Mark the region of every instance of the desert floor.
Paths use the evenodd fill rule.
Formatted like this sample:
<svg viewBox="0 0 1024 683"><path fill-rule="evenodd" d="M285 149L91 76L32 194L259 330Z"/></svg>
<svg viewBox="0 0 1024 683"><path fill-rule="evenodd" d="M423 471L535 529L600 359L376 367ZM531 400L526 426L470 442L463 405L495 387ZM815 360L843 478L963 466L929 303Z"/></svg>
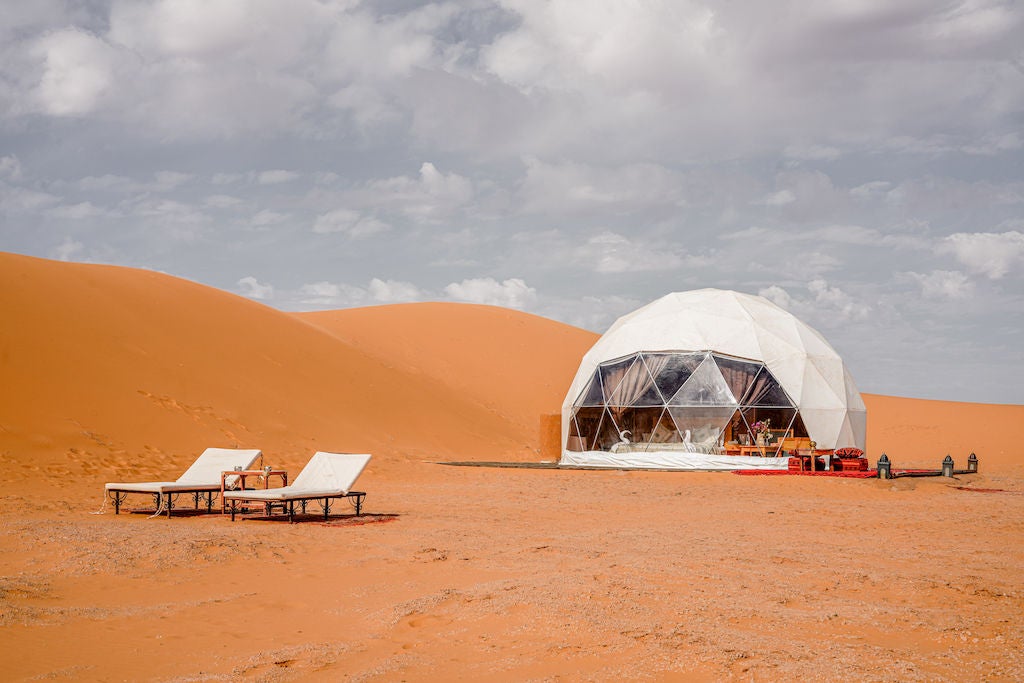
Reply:
<svg viewBox="0 0 1024 683"><path fill-rule="evenodd" d="M7 491L0 531L0 646L5 680L619 680L1021 680L1024 676L1024 600L1020 577L1024 484L1019 478L985 475L888 481L712 473L612 472L461 467L419 462L403 476L365 476L360 483L369 493L365 516L295 524L211 515L148 519L145 514L91 515L99 494L76 485L62 501Z"/></svg>

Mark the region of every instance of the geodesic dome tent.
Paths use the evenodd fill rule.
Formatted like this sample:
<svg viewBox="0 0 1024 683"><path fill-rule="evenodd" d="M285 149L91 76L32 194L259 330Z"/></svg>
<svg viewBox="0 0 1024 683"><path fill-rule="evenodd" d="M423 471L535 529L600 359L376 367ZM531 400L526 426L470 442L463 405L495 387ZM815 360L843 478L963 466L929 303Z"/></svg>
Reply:
<svg viewBox="0 0 1024 683"><path fill-rule="evenodd" d="M617 320L584 357L564 402L562 413L562 464L593 466L720 469L755 468L785 469L787 459L781 452L785 439L815 440L819 448L865 447L866 412L862 399L840 357L820 334L765 298L729 291L705 289L671 294ZM767 442L755 449L758 430L770 429Z"/></svg>

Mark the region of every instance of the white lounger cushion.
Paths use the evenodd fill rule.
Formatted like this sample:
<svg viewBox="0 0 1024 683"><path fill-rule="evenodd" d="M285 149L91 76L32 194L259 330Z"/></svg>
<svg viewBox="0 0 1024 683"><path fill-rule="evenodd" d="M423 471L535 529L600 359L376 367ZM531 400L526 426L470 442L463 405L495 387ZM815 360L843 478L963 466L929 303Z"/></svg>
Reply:
<svg viewBox="0 0 1024 683"><path fill-rule="evenodd" d="M233 471L236 466L247 470L263 454L258 449L237 449L207 448L196 460L176 481L166 482L106 483L105 489L123 491L149 493L171 493L179 491L220 490L222 471Z"/></svg>
<svg viewBox="0 0 1024 683"><path fill-rule="evenodd" d="M269 500L273 501L338 496L347 494L371 458L371 454L348 454L317 452L310 460L290 485L274 489L239 491L229 491L224 494L225 499L256 500Z"/></svg>

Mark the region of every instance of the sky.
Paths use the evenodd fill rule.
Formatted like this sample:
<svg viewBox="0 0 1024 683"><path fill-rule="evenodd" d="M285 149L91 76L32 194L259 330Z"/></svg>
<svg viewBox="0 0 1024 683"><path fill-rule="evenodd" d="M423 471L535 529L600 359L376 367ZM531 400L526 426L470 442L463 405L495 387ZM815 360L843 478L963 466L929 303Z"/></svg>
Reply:
<svg viewBox="0 0 1024 683"><path fill-rule="evenodd" d="M820 331L842 355L862 392L948 400L1024 404L1024 7L1012 1L858 0L705 2L685 0L467 0L456 2L321 0L13 0L0 13L0 250L56 259L148 268L207 284L289 312L420 301L463 301L511 307L602 333L619 316L672 291L717 287L766 296Z"/></svg>

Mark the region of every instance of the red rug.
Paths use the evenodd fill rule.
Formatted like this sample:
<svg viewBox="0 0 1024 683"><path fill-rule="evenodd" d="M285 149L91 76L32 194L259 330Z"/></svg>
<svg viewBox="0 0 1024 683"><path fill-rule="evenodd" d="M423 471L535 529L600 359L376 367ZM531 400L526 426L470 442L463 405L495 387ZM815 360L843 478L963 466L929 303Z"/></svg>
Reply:
<svg viewBox="0 0 1024 683"><path fill-rule="evenodd" d="M837 471L807 471L771 470L733 470L734 474L750 476L778 476L782 475L793 476L835 477L852 478L877 478L877 470L857 471L849 471L845 472Z"/></svg>

